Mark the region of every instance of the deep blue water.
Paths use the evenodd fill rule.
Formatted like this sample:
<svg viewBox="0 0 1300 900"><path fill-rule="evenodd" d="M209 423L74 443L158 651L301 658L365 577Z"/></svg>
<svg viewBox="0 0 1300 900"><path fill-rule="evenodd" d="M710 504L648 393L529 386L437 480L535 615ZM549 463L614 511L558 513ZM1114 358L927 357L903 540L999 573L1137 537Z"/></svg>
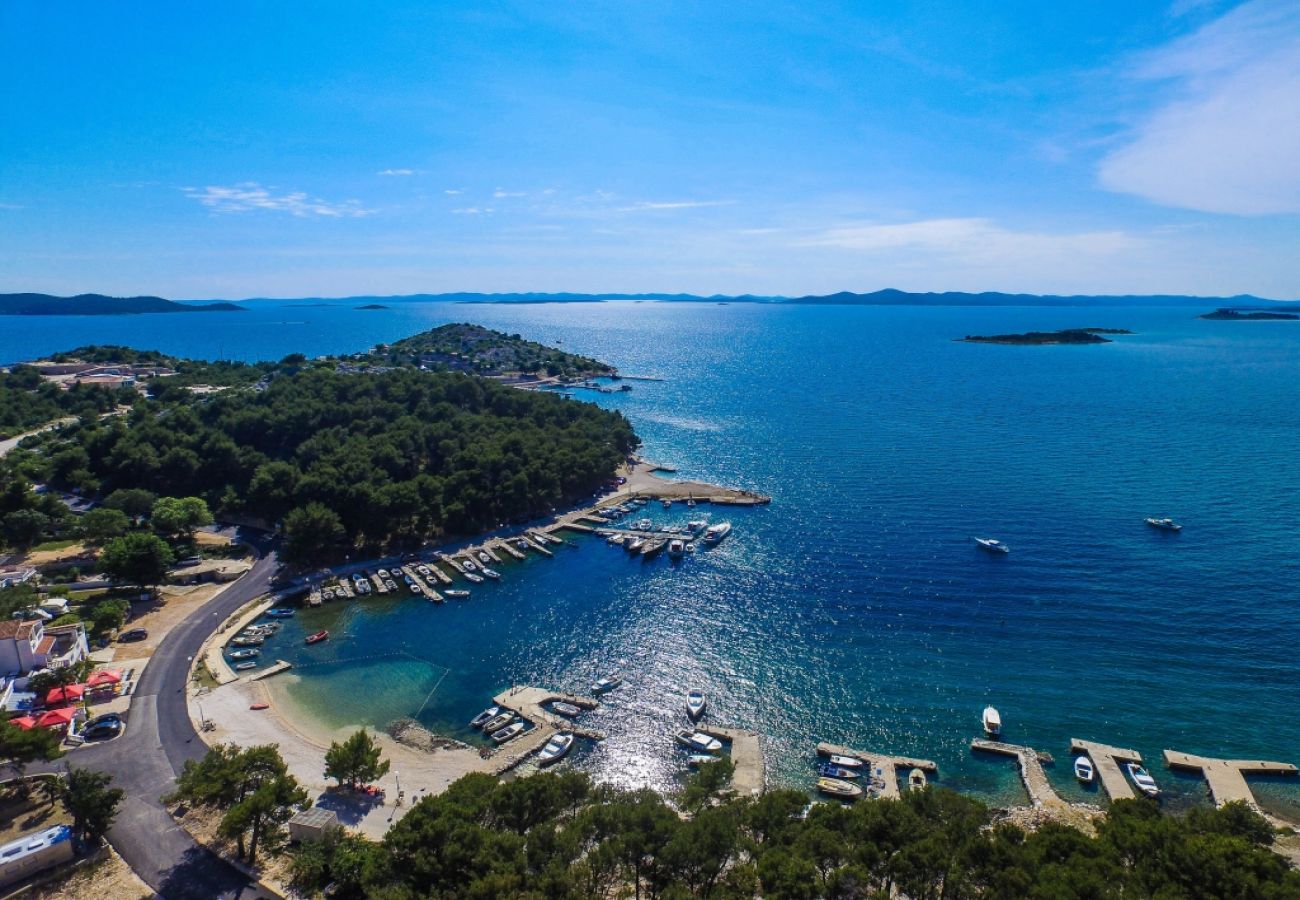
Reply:
<svg viewBox="0 0 1300 900"><path fill-rule="evenodd" d="M402 304L381 312L265 303L246 314L0 320L0 358L9 361L93 341L125 343L193 356L251 359L356 350L448 321L475 321L611 361L626 373L662 376L623 395L578 395L626 412L645 441L645 454L691 477L760 490L774 497L770 508L704 511L737 527L725 544L673 566L665 559L645 564L591 539L555 557L502 566L506 578L457 603L369 600L306 614L280 637L275 655L305 663L284 689L337 726L415 714L431 728L458 733L496 690L515 682L583 690L599 673L622 667L629 680L592 719L611 737L579 762L602 777L626 783L670 784L680 761L666 734L680 722L684 685L705 686L714 720L762 730L774 779L807 784L813 744L821 739L937 760L942 782L999 801L1020 797L1011 762L973 757L967 748L987 701L1003 711L1007 739L1049 750L1060 760L1053 778L1066 795L1081 796L1067 772L1070 736L1140 749L1177 806L1204 798L1201 782L1163 770L1158 754L1167 747L1211 755L1300 761L1300 654L1295 650L1300 548L1295 527L1300 456L1300 324L1201 322L1190 309L853 308L631 303L527 306ZM1027 348L956 343L961 335L1075 326L1125 327L1139 333L1104 346ZM1269 804L1300 815L1294 779L1260 786ZM972 534L997 535L1014 549L1005 559L977 552ZM1141 523L1153 514L1174 516L1188 527L1166 535ZM327 646L301 648L298 628L333 630ZM657 520L685 520L689 511L677 507Z"/></svg>

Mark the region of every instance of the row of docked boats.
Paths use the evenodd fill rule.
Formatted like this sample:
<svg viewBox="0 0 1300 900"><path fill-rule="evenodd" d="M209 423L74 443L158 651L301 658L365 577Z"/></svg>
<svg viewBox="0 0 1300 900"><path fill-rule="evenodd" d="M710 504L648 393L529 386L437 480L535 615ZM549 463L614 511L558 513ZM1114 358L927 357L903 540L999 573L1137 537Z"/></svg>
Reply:
<svg viewBox="0 0 1300 900"><path fill-rule="evenodd" d="M988 552L996 554L1006 554L1010 553L1010 547L1000 540L993 538L976 536L973 539L980 548ZM1180 532L1183 526L1171 518L1165 517L1146 517L1143 522L1155 529L1170 532Z"/></svg>
<svg viewBox="0 0 1300 900"><path fill-rule="evenodd" d="M492 741L498 745L507 743L526 731L531 723L522 717L517 717L515 713L498 705L494 705L484 710L469 723L471 727L481 730ZM575 735L571 732L561 732L552 735L538 753L536 759L538 764L543 767L556 763L567 755L575 743ZM567 704L562 704L570 707L575 714L582 712L578 707Z"/></svg>

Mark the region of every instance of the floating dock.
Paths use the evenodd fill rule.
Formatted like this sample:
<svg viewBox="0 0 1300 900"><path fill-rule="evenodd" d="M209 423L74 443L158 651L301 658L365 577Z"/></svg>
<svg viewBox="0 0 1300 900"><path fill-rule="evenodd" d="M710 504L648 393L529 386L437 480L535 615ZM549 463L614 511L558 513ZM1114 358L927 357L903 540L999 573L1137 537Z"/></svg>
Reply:
<svg viewBox="0 0 1300 900"><path fill-rule="evenodd" d="M851 757L863 760L871 769L870 776L880 783L880 796L884 798L899 799L901 795L896 769L903 768L910 769L917 768L928 773L935 773L938 769L937 763L929 760L889 755L872 751L863 751L823 742L817 745L816 751L819 756L828 757L834 755Z"/></svg>
<svg viewBox="0 0 1300 900"><path fill-rule="evenodd" d="M1134 799L1137 795L1120 766L1120 762L1133 762L1141 764L1142 760L1141 754L1131 749L1115 747L1099 743L1072 738L1070 743L1072 754L1086 753L1092 760L1102 787L1112 801L1122 799Z"/></svg>
<svg viewBox="0 0 1300 900"><path fill-rule="evenodd" d="M247 681L258 681L275 675L292 668L292 664L282 660L278 660L269 667L256 672L247 677Z"/></svg>
<svg viewBox="0 0 1300 900"><path fill-rule="evenodd" d="M1038 752L1028 747L984 739L976 738L971 743L972 750L1009 756L1016 758L1021 777L1032 804L1035 808L1063 809L1069 806L1053 789L1044 771Z"/></svg>
<svg viewBox="0 0 1300 900"><path fill-rule="evenodd" d="M1287 763L1252 760L1238 760L1209 758L1167 749L1162 753L1167 767L1178 769L1200 771L1208 784L1211 797L1216 806L1220 807L1233 802L1243 802L1253 809L1262 812L1244 776L1248 774L1261 775L1296 775L1298 771L1295 765Z"/></svg>
<svg viewBox="0 0 1300 900"><path fill-rule="evenodd" d="M765 762L762 751L760 734L754 731L701 724L694 725L696 731L731 742L731 759L735 767L732 780L732 787L741 797L757 797L763 793L766 787Z"/></svg>

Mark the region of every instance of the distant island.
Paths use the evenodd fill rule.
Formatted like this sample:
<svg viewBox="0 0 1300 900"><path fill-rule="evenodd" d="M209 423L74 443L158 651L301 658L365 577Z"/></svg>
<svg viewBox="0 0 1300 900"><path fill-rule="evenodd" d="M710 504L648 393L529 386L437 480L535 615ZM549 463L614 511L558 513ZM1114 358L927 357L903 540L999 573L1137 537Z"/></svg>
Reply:
<svg viewBox="0 0 1300 900"><path fill-rule="evenodd" d="M1009 334L986 336L967 336L957 340L964 342L1021 345L1093 344L1112 342L1104 334L1126 335L1134 333L1125 329L1101 328L1077 328L1048 332L1030 332L1019 334Z"/></svg>
<svg viewBox="0 0 1300 900"><path fill-rule="evenodd" d="M382 304L371 303L356 307L357 310L386 310L392 308Z"/></svg>
<svg viewBox="0 0 1300 900"><path fill-rule="evenodd" d="M1244 311L1232 308L1219 308L1212 312L1203 314L1197 318L1208 320L1226 320L1230 321L1243 320L1295 320L1300 319L1300 315L1289 313L1266 311Z"/></svg>
<svg viewBox="0 0 1300 900"><path fill-rule="evenodd" d="M119 298L98 294L84 294L68 297L60 297L36 293L0 294L0 315L124 315L150 313L176 313L244 311L244 308L229 302L216 302L201 304L187 304L152 296L143 296Z"/></svg>
<svg viewBox="0 0 1300 900"><path fill-rule="evenodd" d="M458 371L491 377L514 376L538 379L545 376L578 379L617 376L616 368L602 362L524 339L518 334L508 334L472 324L459 323L444 325L392 343L379 345L369 352L346 358L353 364L364 362L374 366L413 366L425 369Z"/></svg>

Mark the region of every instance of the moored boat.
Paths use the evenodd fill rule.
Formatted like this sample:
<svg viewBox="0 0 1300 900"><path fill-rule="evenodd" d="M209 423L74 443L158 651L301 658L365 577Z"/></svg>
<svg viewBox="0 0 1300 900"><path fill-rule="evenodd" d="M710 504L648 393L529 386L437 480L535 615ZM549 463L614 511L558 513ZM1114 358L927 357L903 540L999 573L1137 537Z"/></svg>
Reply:
<svg viewBox="0 0 1300 900"><path fill-rule="evenodd" d="M254 669L258 667L259 663L255 661L247 661L245 662L239 663L234 666L234 671L244 671Z"/></svg>
<svg viewBox="0 0 1300 900"><path fill-rule="evenodd" d="M1006 554L1010 552L1010 547L997 539L989 538L975 537L974 540L980 548L988 552L1002 554Z"/></svg>
<svg viewBox="0 0 1300 900"><path fill-rule="evenodd" d="M243 647L251 647L260 646L265 643L265 638L260 635L245 635L236 637L230 641L231 645Z"/></svg>
<svg viewBox="0 0 1300 900"><path fill-rule="evenodd" d="M861 777L861 772L847 767L826 763L817 767L818 776L840 779L855 779Z"/></svg>
<svg viewBox="0 0 1300 900"><path fill-rule="evenodd" d="M984 730L989 736L994 737L1000 736L1002 725L1000 715L997 709L989 705L984 710L982 716L982 722Z"/></svg>
<svg viewBox="0 0 1300 900"><path fill-rule="evenodd" d="M669 556L673 558L681 558L685 552L685 542L680 539L674 539L669 542L667 551Z"/></svg>
<svg viewBox="0 0 1300 900"><path fill-rule="evenodd" d="M1147 517L1145 520L1146 524L1158 529L1174 532L1181 531L1182 526L1170 518L1165 518Z"/></svg>
<svg viewBox="0 0 1300 900"><path fill-rule="evenodd" d="M501 707L495 705L486 709L473 718L469 723L470 727L476 728L480 728L486 723L501 713Z"/></svg>
<svg viewBox="0 0 1300 900"><path fill-rule="evenodd" d="M640 552L646 544L645 539L640 537L634 537L624 545L629 552L636 553Z"/></svg>
<svg viewBox="0 0 1300 900"><path fill-rule="evenodd" d="M557 701L552 704L552 710L557 714L571 718L580 715L583 711L580 707L563 701Z"/></svg>
<svg viewBox="0 0 1300 900"><path fill-rule="evenodd" d="M484 578L473 572L467 571L462 573L464 578L465 578L472 583L476 584L480 584L484 582Z"/></svg>
<svg viewBox="0 0 1300 900"><path fill-rule="evenodd" d="M522 721L516 721L509 725L496 731L491 734L491 740L498 744L502 744L507 742L518 736L525 729L525 723Z"/></svg>
<svg viewBox="0 0 1300 900"><path fill-rule="evenodd" d="M1128 774L1140 791L1148 797L1155 798L1159 796L1160 790L1154 779L1144 767L1134 762L1128 762L1126 766Z"/></svg>
<svg viewBox="0 0 1300 900"><path fill-rule="evenodd" d="M467 590L457 589L449 589L442 592L444 596L455 599L464 599L469 597L471 593Z"/></svg>
<svg viewBox="0 0 1300 900"><path fill-rule="evenodd" d="M328 639L330 633L326 630L321 630L305 637L305 643L309 645L321 642Z"/></svg>
<svg viewBox="0 0 1300 900"><path fill-rule="evenodd" d="M724 538L728 536L732 529L730 522L722 522L710 526L706 529L702 539L706 544L715 545L721 542Z"/></svg>
<svg viewBox="0 0 1300 900"><path fill-rule="evenodd" d="M490 734L502 728L514 719L514 712L505 710L484 722L481 726L486 734Z"/></svg>
<svg viewBox="0 0 1300 900"><path fill-rule="evenodd" d="M653 556L663 550L667 543L666 539L658 538L646 542L641 550L641 554L646 557Z"/></svg>
<svg viewBox="0 0 1300 900"><path fill-rule="evenodd" d="M924 771L919 768L914 768L909 771L908 780L909 790L915 791L925 789L928 783L927 777Z"/></svg>
<svg viewBox="0 0 1300 900"><path fill-rule="evenodd" d="M272 618L286 618L294 616L296 611L294 609L285 607L280 607L267 610L265 615Z"/></svg>
<svg viewBox="0 0 1300 900"><path fill-rule="evenodd" d="M481 568L482 575L494 580L499 580L501 576L499 573L485 566Z"/></svg>
<svg viewBox="0 0 1300 900"><path fill-rule="evenodd" d="M722 750L722 742L706 734L689 729L683 729L676 732L674 736L676 741L694 752L716 753Z"/></svg>
<svg viewBox="0 0 1300 900"><path fill-rule="evenodd" d="M260 655L261 650L249 648L251 649L244 649L229 651L229 657L234 660L241 660L252 659Z"/></svg>
<svg viewBox="0 0 1300 900"><path fill-rule="evenodd" d="M855 799L861 796L863 792L861 787L852 783L833 778L821 777L817 781L817 787L819 791L825 794L845 799Z"/></svg>
<svg viewBox="0 0 1300 900"><path fill-rule="evenodd" d="M542 766L549 765L562 759L570 750L575 740L575 736L571 733L564 732L553 735L547 743L538 754L537 759L538 764Z"/></svg>
<svg viewBox="0 0 1300 900"><path fill-rule="evenodd" d="M1092 783L1095 777L1095 770L1091 761L1087 756L1082 755L1075 758L1073 766L1076 779L1082 783L1087 784Z"/></svg>
<svg viewBox="0 0 1300 900"><path fill-rule="evenodd" d="M829 756L829 760L832 765L853 768L861 768L864 764L862 760L854 757L833 754Z"/></svg>
<svg viewBox="0 0 1300 900"><path fill-rule="evenodd" d="M698 690L690 690L687 696L687 708L688 716L693 720L698 720L704 713L707 706L707 700L704 694Z"/></svg>
<svg viewBox="0 0 1300 900"><path fill-rule="evenodd" d="M484 564L488 564L492 561L489 555L484 551L480 551L477 555L480 562Z"/></svg>
<svg viewBox="0 0 1300 900"><path fill-rule="evenodd" d="M707 754L697 754L690 754L687 758L687 765L693 768L696 768L703 764L717 761L717 757Z"/></svg>
<svg viewBox="0 0 1300 900"><path fill-rule="evenodd" d="M606 693L618 687L622 682L622 678L621 673L616 672L600 678L592 684L591 690L595 693Z"/></svg>

